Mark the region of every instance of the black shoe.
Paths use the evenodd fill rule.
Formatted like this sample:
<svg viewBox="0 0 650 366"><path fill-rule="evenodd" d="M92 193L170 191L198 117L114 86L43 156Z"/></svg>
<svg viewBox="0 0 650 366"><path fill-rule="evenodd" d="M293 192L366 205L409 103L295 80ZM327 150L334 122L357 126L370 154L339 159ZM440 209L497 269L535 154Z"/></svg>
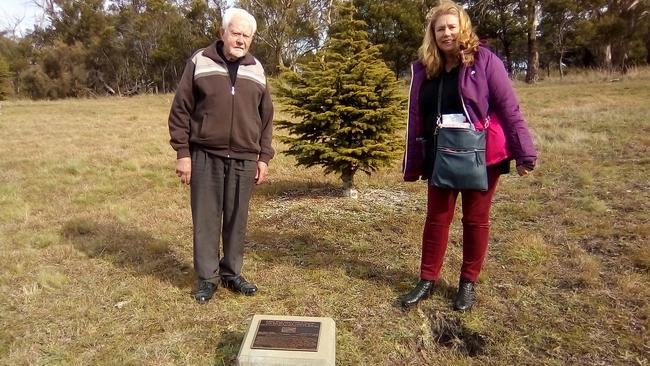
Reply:
<svg viewBox="0 0 650 366"><path fill-rule="evenodd" d="M214 283L207 281L201 281L198 289L194 295L195 300L201 304L207 303L212 297L218 286Z"/></svg>
<svg viewBox="0 0 650 366"><path fill-rule="evenodd" d="M243 276L239 275L240 276L226 277L222 277L222 282L223 286L235 292L238 292L248 296L252 296L256 293L258 289L256 285L252 283L247 281Z"/></svg>
<svg viewBox="0 0 650 366"><path fill-rule="evenodd" d="M400 300L402 307L407 308L414 306L422 300L427 299L430 295L433 289L434 285L434 281L424 280L420 280L414 288L409 292L401 297Z"/></svg>
<svg viewBox="0 0 650 366"><path fill-rule="evenodd" d="M454 301L454 309L458 311L467 311L471 309L475 301L475 288L474 283L466 281L460 281L458 292Z"/></svg>

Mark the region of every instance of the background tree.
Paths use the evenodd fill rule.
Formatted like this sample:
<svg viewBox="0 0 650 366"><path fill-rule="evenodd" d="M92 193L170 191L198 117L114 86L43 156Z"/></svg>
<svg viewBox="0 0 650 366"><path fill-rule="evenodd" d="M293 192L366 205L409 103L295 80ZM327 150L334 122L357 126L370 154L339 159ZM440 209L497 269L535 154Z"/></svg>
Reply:
<svg viewBox="0 0 650 366"><path fill-rule="evenodd" d="M9 88L9 90L5 90L7 96L17 94L19 91L16 85L17 79L18 81L17 75L28 66L28 61L26 55L29 48L29 44L23 40L17 40L13 38L13 36L8 37L5 33L0 32L0 59L5 65L1 67L6 67L5 73L2 80L0 80L0 88Z"/></svg>
<svg viewBox="0 0 650 366"><path fill-rule="evenodd" d="M527 46L528 54L527 61L526 82L530 84L537 82L537 77L539 65L539 55L537 41L538 14L542 10L538 5L538 0L525 0L525 6L527 18Z"/></svg>
<svg viewBox="0 0 650 366"><path fill-rule="evenodd" d="M648 1L632 0L602 0L593 2L592 9L596 32L592 45L600 45L604 60L603 64L607 67L616 67L626 70L630 64L640 62L645 58L648 51L643 45L649 22L650 5Z"/></svg>
<svg viewBox="0 0 650 366"><path fill-rule="evenodd" d="M504 58L504 62L509 73L512 73L516 64L526 60L526 19L525 12L522 12L521 3L517 1L503 0L469 0L463 2L469 7L468 12L480 38L486 40L493 39L497 41L496 43L489 43L491 47Z"/></svg>
<svg viewBox="0 0 650 366"><path fill-rule="evenodd" d="M295 157L298 165L309 166L321 165L327 174L334 173L340 175L346 195L355 196L354 177L358 170L370 174L382 166L390 164L400 144L396 136L403 96L399 93L394 74L379 57L379 48L369 42L364 22L353 18L355 10L351 2L344 2L337 9L337 15L332 25L325 45L308 64L298 65L298 71L287 70L281 76L277 92L287 107L287 111L296 120L284 120L277 123L280 127L288 130L291 135L281 139L290 146L286 153Z"/></svg>
<svg viewBox="0 0 650 366"><path fill-rule="evenodd" d="M0 101L8 99L10 95L13 88L11 86L11 76L8 63L5 60L0 54Z"/></svg>
<svg viewBox="0 0 650 366"><path fill-rule="evenodd" d="M325 7L332 3L310 0L239 0L236 5L245 9L255 16L258 26L253 47L256 57L260 58L261 62L266 65L269 73L275 74L283 67L292 67L298 58L318 48L320 44L322 13L328 11Z"/></svg>
<svg viewBox="0 0 650 366"><path fill-rule="evenodd" d="M544 50L543 54L545 54L542 61L546 66L547 72L550 76L551 65L556 64L561 78L564 76L564 66L568 63L575 64L577 60L565 61L565 55L570 52L574 53L578 48L578 36L577 31L582 25L585 17L581 15L577 2L572 0L545 0L544 7L544 16L541 21L540 28L543 35L540 39L542 42L541 46Z"/></svg>
<svg viewBox="0 0 650 366"><path fill-rule="evenodd" d="M433 0L397 0L388 2L375 0L354 0L354 5L358 9L356 17L366 23L370 42L380 47L382 57L398 77L409 72L410 63L417 58L417 51L422 42L428 9L437 2Z"/></svg>

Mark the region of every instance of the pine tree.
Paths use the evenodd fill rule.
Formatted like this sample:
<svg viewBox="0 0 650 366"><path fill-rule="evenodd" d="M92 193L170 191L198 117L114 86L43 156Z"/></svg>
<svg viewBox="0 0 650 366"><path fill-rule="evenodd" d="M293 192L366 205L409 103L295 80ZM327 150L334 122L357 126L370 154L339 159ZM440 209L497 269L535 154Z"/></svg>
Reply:
<svg viewBox="0 0 650 366"><path fill-rule="evenodd" d="M354 176L359 170L369 175L380 167L389 165L395 156L401 141L396 135L404 99L398 88L395 75L381 59L379 49L369 42L364 22L354 19L355 9L351 2L344 2L337 7L337 16L331 26L328 38L324 47L316 53L311 61L305 64L298 64L295 71L285 70L280 77L277 94L294 120L278 121L279 127L289 131L291 135L280 139L289 145L286 154L296 157L297 165L309 167L317 165L324 167L325 174L334 173L340 175L346 195L355 196Z"/></svg>

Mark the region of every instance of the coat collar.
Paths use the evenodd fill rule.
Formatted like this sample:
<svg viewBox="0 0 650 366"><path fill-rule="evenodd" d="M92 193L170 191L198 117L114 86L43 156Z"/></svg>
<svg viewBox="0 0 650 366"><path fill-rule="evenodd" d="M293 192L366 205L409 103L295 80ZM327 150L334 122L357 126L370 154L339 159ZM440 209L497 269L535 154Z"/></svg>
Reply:
<svg viewBox="0 0 650 366"><path fill-rule="evenodd" d="M226 61L220 56L217 50L217 47L223 47L223 40L217 40L203 50L203 55L220 64L225 65ZM257 62L255 58L250 52L240 59L240 65L244 66L249 65L253 65Z"/></svg>

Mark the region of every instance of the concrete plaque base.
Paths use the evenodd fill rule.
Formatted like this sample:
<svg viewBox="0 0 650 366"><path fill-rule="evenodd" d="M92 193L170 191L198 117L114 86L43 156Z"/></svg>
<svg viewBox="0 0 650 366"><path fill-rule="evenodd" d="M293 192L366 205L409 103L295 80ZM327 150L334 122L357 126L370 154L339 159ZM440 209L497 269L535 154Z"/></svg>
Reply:
<svg viewBox="0 0 650 366"><path fill-rule="evenodd" d="M335 366L335 323L333 319L321 317L276 316L272 315L254 315L238 354L237 361L239 366Z"/></svg>

